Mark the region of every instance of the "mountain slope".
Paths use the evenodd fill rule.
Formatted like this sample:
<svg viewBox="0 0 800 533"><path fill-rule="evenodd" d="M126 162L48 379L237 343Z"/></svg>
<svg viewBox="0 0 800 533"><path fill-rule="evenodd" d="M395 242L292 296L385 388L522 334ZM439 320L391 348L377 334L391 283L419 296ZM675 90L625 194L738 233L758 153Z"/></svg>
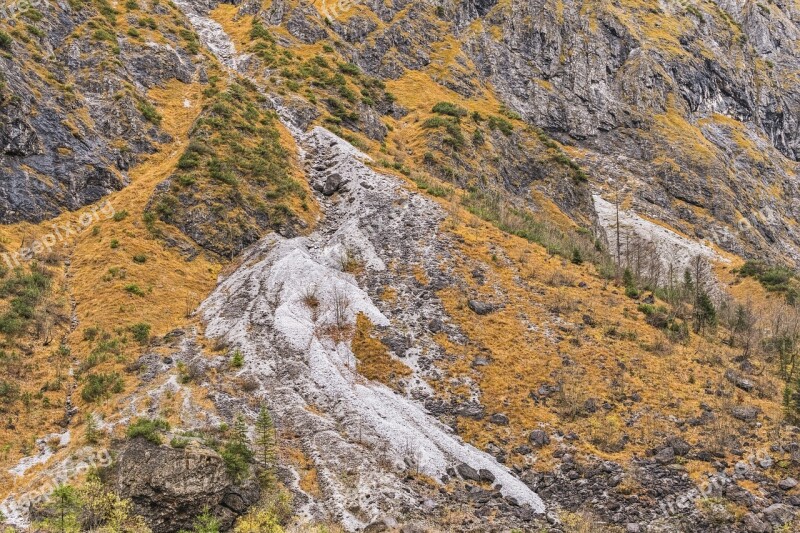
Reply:
<svg viewBox="0 0 800 533"><path fill-rule="evenodd" d="M347 530L792 531L796 524L800 399L795 365L798 330L794 189L797 172L797 3L660 4L594 2L402 3L182 2L47 3L4 23L9 73L0 112L9 209L0 232L10 268L0 270L2 456L2 514L17 527L54 528L59 499L47 496L61 478L88 494L99 485L129 512L137 513L158 532L188 527L205 506L241 531L341 527ZM73 81L84 133L94 143L91 172L109 172L120 180L81 189L80 157L61 141L71 116L36 60L31 36L49 41L47 64ZM183 449L187 462L209 457L204 471L169 468L182 482L164 483L157 460L142 470L117 466L84 483L82 464L106 467L106 457L176 457ZM107 83L128 89L98 91L86 56L72 62L58 51L79 44L112 70ZM275 419L275 465L257 455L263 409ZM146 139L124 167L111 165L122 139ZM129 119L106 113L113 94ZM66 513L89 527L80 504ZM51 178L29 188L32 171ZM248 509L259 483L263 500ZM160 503L147 495L167 490Z"/></svg>

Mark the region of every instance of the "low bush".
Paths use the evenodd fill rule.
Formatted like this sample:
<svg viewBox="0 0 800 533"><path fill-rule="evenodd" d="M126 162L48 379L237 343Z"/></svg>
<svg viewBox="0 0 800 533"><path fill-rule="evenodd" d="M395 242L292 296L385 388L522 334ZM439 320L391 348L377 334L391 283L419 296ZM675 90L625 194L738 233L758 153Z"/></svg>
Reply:
<svg viewBox="0 0 800 533"><path fill-rule="evenodd" d="M87 402L95 402L99 400L108 398L113 394L119 393L123 391L123 383L122 379L118 373L114 372L110 373L102 373L89 375L85 384L81 392L82 399Z"/></svg>
<svg viewBox="0 0 800 533"><path fill-rule="evenodd" d="M513 125L507 120L501 117L491 116L488 122L488 127L492 130L499 129L504 135L509 136L513 133Z"/></svg>
<svg viewBox="0 0 800 533"><path fill-rule="evenodd" d="M159 418L154 419L140 418L132 423L128 428L125 435L129 438L142 437L155 444L161 444L163 439L160 432L169 431L170 427L169 423L164 420Z"/></svg>
<svg viewBox="0 0 800 533"><path fill-rule="evenodd" d="M162 120L162 116L158 112L154 106L148 102L144 100L140 100L137 106L140 112L145 119L150 122L156 125L160 125Z"/></svg>
<svg viewBox="0 0 800 533"><path fill-rule="evenodd" d="M150 337L151 325L147 323L139 323L128 326L128 329L131 333L133 337L140 345L144 345L148 344Z"/></svg>
<svg viewBox="0 0 800 533"><path fill-rule="evenodd" d="M432 111L435 113L447 115L454 117L462 117L468 115L468 111L464 108L455 104L447 102L439 102L433 106Z"/></svg>
<svg viewBox="0 0 800 533"><path fill-rule="evenodd" d="M5 50L10 50L13 39L10 35L0 30L0 49Z"/></svg>
<svg viewBox="0 0 800 533"><path fill-rule="evenodd" d="M144 297L145 296L145 292L136 284L129 284L124 287L124 290L130 294L135 295L140 297Z"/></svg>

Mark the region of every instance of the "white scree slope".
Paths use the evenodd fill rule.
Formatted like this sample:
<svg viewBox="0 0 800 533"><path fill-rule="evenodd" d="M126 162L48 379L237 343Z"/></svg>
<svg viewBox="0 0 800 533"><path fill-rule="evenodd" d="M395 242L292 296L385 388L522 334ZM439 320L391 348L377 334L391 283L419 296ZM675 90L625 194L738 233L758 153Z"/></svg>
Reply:
<svg viewBox="0 0 800 533"><path fill-rule="evenodd" d="M288 424L295 425L284 417L303 409L308 400L338 423L343 440L352 440L352 426L357 420L361 440L366 438L387 452L398 468L411 457L420 471L437 479L449 468L461 463L492 472L504 495L541 512L545 509L539 497L489 455L463 443L451 430L426 413L418 404L383 385L367 381L357 374L348 341L338 342L324 333L344 323L354 325L356 315L363 312L375 325L390 326L389 320L380 312L352 275L341 271L340 258L344 250L360 258L368 269L385 269L364 228L379 211L398 210L398 226L379 229L383 238L403 239L403 223L414 219L420 224L437 223L435 203L404 191L398 179L375 172L358 159L367 157L328 131L317 127L300 141L312 167L324 170L324 175L338 174L347 181L340 201L328 203L323 223L312 235L285 240L272 235L256 246L241 267L224 280L200 308L207 325L206 335L223 338L246 353L246 371L267 385L263 393L269 396L271 380L291 376L295 382L284 382L280 399L270 398L270 402ZM288 353L306 368L303 372L281 374L282 359ZM368 450L353 447L344 462L369 464ZM320 303L317 312L303 301L311 290ZM346 525L356 526L358 520L344 511L342 517ZM339 470L341 458L326 461L330 470ZM362 481L373 485L368 469L361 469ZM333 490L335 498L343 498L347 490ZM405 196L413 199L398 205L397 199ZM316 449L317 454L324 456L328 450Z"/></svg>

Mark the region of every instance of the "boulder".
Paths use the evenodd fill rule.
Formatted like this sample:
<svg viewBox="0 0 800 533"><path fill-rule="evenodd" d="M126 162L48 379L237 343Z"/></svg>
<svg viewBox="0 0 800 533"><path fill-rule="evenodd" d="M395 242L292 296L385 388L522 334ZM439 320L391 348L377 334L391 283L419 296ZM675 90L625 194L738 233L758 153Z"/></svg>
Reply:
<svg viewBox="0 0 800 533"><path fill-rule="evenodd" d="M469 300L468 303L469 308L474 312L479 315L486 315L493 312L498 308L493 304L487 303L476 300Z"/></svg>
<svg viewBox="0 0 800 533"><path fill-rule="evenodd" d="M486 469L481 469L478 471L480 478L480 480L486 482L493 483L495 480L495 476L490 470Z"/></svg>
<svg viewBox="0 0 800 533"><path fill-rule="evenodd" d="M115 444L111 451L116 461L102 474L105 484L122 497L131 500L135 514L142 515L154 533L168 533L191 529L195 517L207 508L219 521L222 531L230 528L238 516L243 514L260 499L259 484L253 475L243 482L233 479L220 455L210 448L193 445L180 449L157 445L141 437Z"/></svg>
<svg viewBox="0 0 800 533"><path fill-rule="evenodd" d="M371 523L364 528L364 533L381 533L389 530L389 528L385 521L381 520L376 521Z"/></svg>
<svg viewBox="0 0 800 533"><path fill-rule="evenodd" d="M399 357L405 357L406 353L410 346L410 339L405 336L392 334L381 338L381 342L397 355Z"/></svg>
<svg viewBox="0 0 800 533"><path fill-rule="evenodd" d="M325 181L320 192L326 196L331 196L340 189L343 183L343 179L341 175L335 172L328 175Z"/></svg>
<svg viewBox="0 0 800 533"><path fill-rule="evenodd" d="M759 408L754 406L741 405L731 408L731 415L735 418L742 421L751 421L756 419L759 413Z"/></svg>
<svg viewBox="0 0 800 533"><path fill-rule="evenodd" d="M654 458L659 463L664 465L671 464L675 459L676 455L675 451L671 446L667 446L658 451Z"/></svg>
<svg viewBox="0 0 800 533"><path fill-rule="evenodd" d="M453 415L480 420L484 418L485 414L485 409L481 404L474 401L468 401L461 404L453 405Z"/></svg>
<svg viewBox="0 0 800 533"><path fill-rule="evenodd" d="M461 477L466 480L470 480L478 482L482 481L481 480L481 476L479 472L475 469L465 463L460 463L456 468L456 470Z"/></svg>
<svg viewBox="0 0 800 533"><path fill-rule="evenodd" d="M768 525L763 522L759 517L752 513L749 513L744 516L742 520L742 524L745 530L749 533L767 533L772 529Z"/></svg>
<svg viewBox="0 0 800 533"><path fill-rule="evenodd" d="M520 455L528 455L532 453L532 449L528 446L523 444L513 449L513 453Z"/></svg>
<svg viewBox="0 0 800 533"><path fill-rule="evenodd" d="M436 318L428 322L428 330L432 333L436 333L440 332L445 328L443 323L440 319Z"/></svg>
<svg viewBox="0 0 800 533"><path fill-rule="evenodd" d="M666 445L672 448L676 456L687 456L691 449L691 445L683 439L676 436L671 436L666 441Z"/></svg>
<svg viewBox="0 0 800 533"><path fill-rule="evenodd" d="M786 504L776 503L764 509L763 514L766 521L775 526L782 526L791 522L794 517L794 512L792 508Z"/></svg>
<svg viewBox="0 0 800 533"><path fill-rule="evenodd" d="M510 423L507 415L500 413L494 413L489 419L490 422L497 425L506 426Z"/></svg>
<svg viewBox="0 0 800 533"><path fill-rule="evenodd" d="M542 430L535 430L530 433L529 438L529 442L533 445L537 447L542 447L550 443L550 439L546 432Z"/></svg>
<svg viewBox="0 0 800 533"><path fill-rule="evenodd" d="M753 382L747 379L730 369L725 371L725 377L728 381L732 383L737 387L747 392L753 391L754 387Z"/></svg>

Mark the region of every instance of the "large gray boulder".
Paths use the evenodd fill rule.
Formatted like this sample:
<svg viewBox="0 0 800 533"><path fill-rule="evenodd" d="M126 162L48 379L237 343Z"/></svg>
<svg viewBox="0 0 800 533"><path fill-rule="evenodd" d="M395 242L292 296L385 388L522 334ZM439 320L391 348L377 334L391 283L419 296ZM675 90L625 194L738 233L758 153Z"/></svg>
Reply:
<svg viewBox="0 0 800 533"><path fill-rule="evenodd" d="M224 460L212 449L192 444L182 450L154 444L140 437L117 444L113 450L115 461L103 475L104 482L123 498L130 499L135 513L143 516L154 533L170 533L185 529L190 529L196 516L207 508L220 522L222 531L229 529L237 517L245 513L260 497L259 484L253 475L243 482L236 482L228 472Z"/></svg>

